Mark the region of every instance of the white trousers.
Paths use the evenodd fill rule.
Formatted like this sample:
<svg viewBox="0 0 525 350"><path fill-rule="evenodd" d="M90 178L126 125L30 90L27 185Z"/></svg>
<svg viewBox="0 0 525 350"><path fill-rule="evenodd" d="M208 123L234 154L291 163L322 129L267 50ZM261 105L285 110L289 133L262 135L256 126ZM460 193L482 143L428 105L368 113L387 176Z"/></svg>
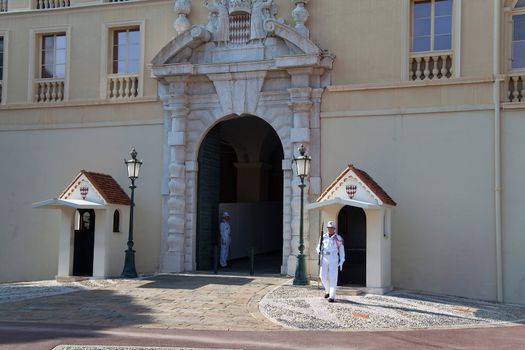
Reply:
<svg viewBox="0 0 525 350"><path fill-rule="evenodd" d="M229 251L229 244L221 244L220 251L220 263L221 267L223 267L227 266L227 259Z"/></svg>
<svg viewBox="0 0 525 350"><path fill-rule="evenodd" d="M320 278L323 285L327 294L329 294L329 299L336 299L336 290L338 278L338 255L330 255L328 256L323 256L321 263L320 272Z"/></svg>

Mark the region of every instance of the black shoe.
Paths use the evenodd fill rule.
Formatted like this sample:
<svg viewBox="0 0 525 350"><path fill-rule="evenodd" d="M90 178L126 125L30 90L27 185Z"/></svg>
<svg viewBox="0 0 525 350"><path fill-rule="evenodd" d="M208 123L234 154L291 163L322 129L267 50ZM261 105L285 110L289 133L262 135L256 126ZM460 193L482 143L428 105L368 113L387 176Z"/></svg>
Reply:
<svg viewBox="0 0 525 350"><path fill-rule="evenodd" d="M331 298L327 300L329 301L328 302L332 303L335 302L335 299Z"/></svg>
<svg viewBox="0 0 525 350"><path fill-rule="evenodd" d="M329 294L327 292L324 296L325 299L329 298Z"/></svg>

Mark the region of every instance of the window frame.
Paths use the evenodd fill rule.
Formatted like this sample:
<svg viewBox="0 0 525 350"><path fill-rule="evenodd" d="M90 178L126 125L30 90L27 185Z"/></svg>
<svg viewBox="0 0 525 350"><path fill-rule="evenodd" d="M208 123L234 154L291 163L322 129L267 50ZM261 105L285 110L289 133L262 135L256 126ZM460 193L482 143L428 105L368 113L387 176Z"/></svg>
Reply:
<svg viewBox="0 0 525 350"><path fill-rule="evenodd" d="M145 43L145 20L132 20L128 21L119 21L107 22L102 24L102 32L101 49L100 89L100 99L107 100L107 92L108 76L114 74L112 72L113 58L113 31L126 29L134 27L138 27L140 40L139 47L139 68L137 73L130 73L133 74L138 74L138 90L136 98L144 97L144 60L145 51L144 47Z"/></svg>
<svg viewBox="0 0 525 350"><path fill-rule="evenodd" d="M111 29L112 34L111 39L110 49L111 61L110 70L109 74L139 74L140 65L140 45L141 47L140 38L140 27L136 26L131 26L131 27ZM125 72L119 73L117 67L117 71L115 71L115 61L120 61L120 57L117 57L117 60L115 60L115 53L116 41L117 33L126 33L125 52L125 60L124 58L125 66ZM137 32L139 36L139 47L137 67L137 72L129 72L130 42L130 32Z"/></svg>
<svg viewBox="0 0 525 350"><path fill-rule="evenodd" d="M402 19L401 44L402 42L401 59L401 81L411 81L409 78L409 63L413 55L418 54L424 54L425 52L411 52L412 44L412 22L413 4L414 0L402 0L402 11L403 15ZM461 77L461 49L462 35L461 31L462 25L462 0L453 0L452 13L452 49L445 51L436 51L431 54L443 54L448 53L452 54L453 66L453 76L449 78L457 78ZM425 53L430 54L430 52Z"/></svg>
<svg viewBox="0 0 525 350"><path fill-rule="evenodd" d="M451 12L450 16L451 20L450 31L450 36L451 40L449 49L443 49L437 50L434 48L436 38L435 29L436 13L435 15L436 0L411 0L410 8L410 52L413 54L421 54L429 52L446 52L453 51L454 45L454 6L455 0L449 0L452 2L451 7ZM416 3L421 2L427 2L429 1L431 7L430 20L430 50L414 51L415 19L415 7Z"/></svg>
<svg viewBox="0 0 525 350"><path fill-rule="evenodd" d="M65 32L54 32L56 33L43 34L39 36L39 52L38 75L38 79L65 79L66 71L66 62L68 61L67 52L67 38ZM53 67L52 77L44 77L44 66L43 53L45 49L44 40L47 37L53 37L53 46L52 50L53 54L53 62L50 64L45 64ZM57 64L57 51L59 50L57 47L57 37L64 37L66 46L64 49L65 53L64 72L64 76L56 76L56 70L57 66L63 64Z"/></svg>
<svg viewBox="0 0 525 350"><path fill-rule="evenodd" d="M509 33L507 42L509 47L508 70L514 72L520 72L525 71L525 64L523 67L519 67L513 68L514 55L513 48L514 39L513 41L514 33L514 17L517 16L521 16L521 15L525 16L525 7L515 8L517 1L515 5L514 3L510 11L510 16L508 33Z"/></svg>
<svg viewBox="0 0 525 350"><path fill-rule="evenodd" d="M29 52L28 82L27 101L29 103L34 103L33 98L35 80L46 79L52 80L55 79L64 81L64 92L62 103L69 101L69 89L71 60L71 26L60 26L52 27L38 28L30 29ZM43 36L57 33L65 33L66 41L66 51L64 78L41 78L40 72L41 68L41 45Z"/></svg>
<svg viewBox="0 0 525 350"><path fill-rule="evenodd" d="M1 62L2 68L2 79L0 79L2 83L2 87L0 99L0 105L6 105L7 89L6 89L8 78L8 72L9 74L8 66L8 62L9 54L8 56L9 48L9 32L6 30L0 30L0 35L3 39L3 61Z"/></svg>

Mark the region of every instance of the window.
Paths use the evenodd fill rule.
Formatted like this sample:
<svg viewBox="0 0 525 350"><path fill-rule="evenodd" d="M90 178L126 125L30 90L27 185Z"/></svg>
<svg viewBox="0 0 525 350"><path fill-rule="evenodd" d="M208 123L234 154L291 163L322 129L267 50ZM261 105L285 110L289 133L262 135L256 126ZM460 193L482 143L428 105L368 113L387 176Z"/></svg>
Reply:
<svg viewBox="0 0 525 350"><path fill-rule="evenodd" d="M56 34L47 34L42 36L41 47L41 65L40 78L65 78L66 52L66 37L65 33L58 33Z"/></svg>
<svg viewBox="0 0 525 350"><path fill-rule="evenodd" d="M512 68L514 69L525 68L525 12L522 10L516 14L512 16ZM525 8L525 0L521 0L516 3L515 9L520 8Z"/></svg>
<svg viewBox="0 0 525 350"><path fill-rule="evenodd" d="M140 51L140 32L138 27L128 29L116 30L113 33L113 57L112 62L113 64L112 73L117 74L139 73Z"/></svg>
<svg viewBox="0 0 525 350"><path fill-rule="evenodd" d="M2 36L0 36L0 81L3 80L4 62L4 37Z"/></svg>
<svg viewBox="0 0 525 350"><path fill-rule="evenodd" d="M118 210L116 210L114 211L113 224L113 232L120 232L120 214Z"/></svg>
<svg viewBox="0 0 525 350"><path fill-rule="evenodd" d="M451 50L452 46L452 0L422 0L420 1L414 1L412 13L412 52L419 52L443 50Z"/></svg>

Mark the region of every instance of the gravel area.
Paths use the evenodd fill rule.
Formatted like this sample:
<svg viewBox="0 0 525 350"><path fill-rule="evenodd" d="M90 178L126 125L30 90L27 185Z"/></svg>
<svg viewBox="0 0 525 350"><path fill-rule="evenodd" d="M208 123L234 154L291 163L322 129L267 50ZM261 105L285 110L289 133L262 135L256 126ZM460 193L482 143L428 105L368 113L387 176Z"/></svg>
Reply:
<svg viewBox="0 0 525 350"><path fill-rule="evenodd" d="M287 284L279 287L265 296L259 304L260 310L266 317L276 323L289 328L300 329L332 329L349 330L408 329L474 327L507 323L523 323L525 319L525 305L501 304L450 296L423 294L400 290L394 291L384 295L339 296L335 303L329 303L323 297L325 291L313 286L298 287Z"/></svg>

